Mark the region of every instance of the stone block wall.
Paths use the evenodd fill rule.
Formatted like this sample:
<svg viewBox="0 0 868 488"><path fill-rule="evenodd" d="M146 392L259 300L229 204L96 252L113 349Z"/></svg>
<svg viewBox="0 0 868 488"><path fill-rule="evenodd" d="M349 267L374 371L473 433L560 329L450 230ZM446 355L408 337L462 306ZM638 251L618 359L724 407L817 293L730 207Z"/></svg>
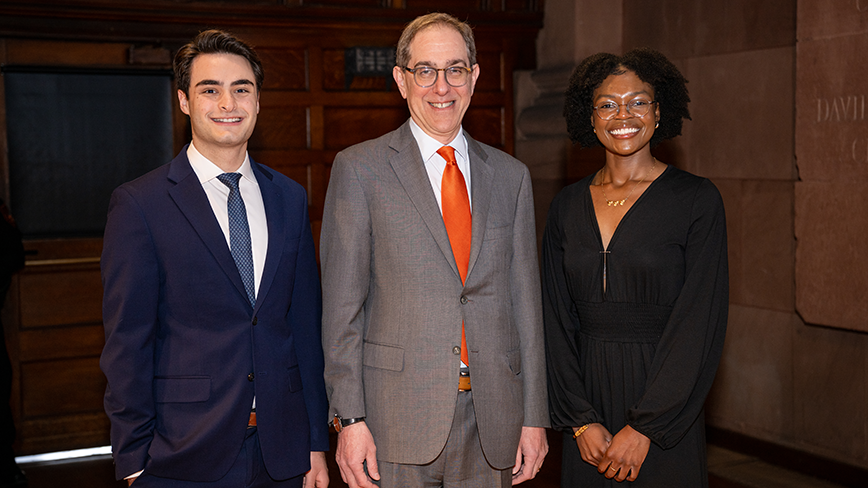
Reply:
<svg viewBox="0 0 868 488"><path fill-rule="evenodd" d="M672 59L689 79L692 120L685 124L683 136L654 150L659 159L711 179L723 193L727 214L731 290L729 326L723 360L705 411L708 425L857 466L868 467L868 284L868 191L868 106L864 81L868 76L868 0L791 0L704 2L685 0L622 0L602 3L591 0L546 0L545 25L538 40L539 71L520 74L516 82L516 153L532 170L537 194L538 217L545 214L552 196L566 183L602 166L603 157L570 146L561 115L563 94L571 68L587 55L603 50L619 53L639 45L658 49Z"/></svg>

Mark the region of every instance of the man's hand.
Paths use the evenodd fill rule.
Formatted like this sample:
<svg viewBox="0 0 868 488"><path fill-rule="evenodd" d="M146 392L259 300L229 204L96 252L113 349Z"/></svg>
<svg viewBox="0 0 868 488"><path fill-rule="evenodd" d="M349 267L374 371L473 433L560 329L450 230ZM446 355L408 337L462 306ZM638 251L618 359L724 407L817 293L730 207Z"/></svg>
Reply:
<svg viewBox="0 0 868 488"><path fill-rule="evenodd" d="M593 423L578 437L575 439L583 460L596 467L598 467L612 440L612 434L601 424L597 423Z"/></svg>
<svg viewBox="0 0 868 488"><path fill-rule="evenodd" d="M329 483L328 469L326 462L325 452L317 451L312 451L310 454L311 469L304 475L303 486L305 488L327 488Z"/></svg>
<svg viewBox="0 0 868 488"><path fill-rule="evenodd" d="M548 447L545 429L540 427L529 427L523 426L517 452L515 465L512 472L512 484L516 485L528 480L534 478L541 468L545 457L548 451Z"/></svg>
<svg viewBox="0 0 868 488"><path fill-rule="evenodd" d="M377 488L371 480L380 481L376 457L376 447L371 434L365 422L358 422L344 427L338 435L338 443L336 451L336 461L339 467L342 479L351 488ZM367 474L365 470L365 463L367 467Z"/></svg>
<svg viewBox="0 0 868 488"><path fill-rule="evenodd" d="M636 481L640 469L647 455L650 445L650 439L628 425L615 435L598 466L598 471L604 474L606 478L614 479L619 482L626 480L631 481Z"/></svg>
<svg viewBox="0 0 868 488"><path fill-rule="evenodd" d="M131 486L133 483L137 478L138 477L134 477L132 478L126 478L126 480L128 484L128 486Z"/></svg>

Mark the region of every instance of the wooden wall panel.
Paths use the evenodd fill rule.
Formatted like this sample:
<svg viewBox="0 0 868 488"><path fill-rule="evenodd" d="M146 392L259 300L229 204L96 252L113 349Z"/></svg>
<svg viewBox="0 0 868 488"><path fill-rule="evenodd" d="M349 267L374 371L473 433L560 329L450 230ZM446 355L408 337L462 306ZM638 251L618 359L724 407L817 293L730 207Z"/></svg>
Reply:
<svg viewBox="0 0 868 488"><path fill-rule="evenodd" d="M168 67L175 50L204 28L226 28L254 45L264 64L265 77L258 123L248 146L252 157L300 183L308 192L311 226L318 246L324 200L333 159L340 150L398 128L410 115L390 75L345 77L345 50L360 47L394 48L404 24L429 11L447 11L470 22L475 31L482 74L464 125L477 140L513 152L513 70L535 68L535 38L542 22L542 0L222 0L190 2L186 0L5 0L0 3L0 63L41 66L54 65L131 69ZM101 239L48 239L25 242L30 253L26 269L16 278L4 312L7 343L14 367L13 408L19 428L18 453L23 454L108 444L108 422L101 403L106 382L97 364L104 341L101 320L101 287L98 268ZM175 152L190 140L189 120L175 106L173 128ZM5 134L0 134L0 182L5 182L8 174ZM0 131L6 126L5 107L0 96ZM0 196L7 197L9 189L2 183Z"/></svg>
<svg viewBox="0 0 868 488"><path fill-rule="evenodd" d="M503 78L504 74L504 67L501 51L477 51L477 62L479 66L480 74L476 85L475 92L491 92L502 93L504 88L505 82ZM511 78L512 74L510 71L509 75Z"/></svg>
<svg viewBox="0 0 868 488"><path fill-rule="evenodd" d="M264 107L261 106L253 136L249 139L248 147L251 153L255 155L256 151L260 149L308 149L308 118L307 111L304 107L268 106Z"/></svg>
<svg viewBox="0 0 868 488"><path fill-rule="evenodd" d="M103 409L102 397L106 386L106 380L99 368L99 358L82 358L35 362L21 365L23 418L28 418L98 412Z"/></svg>
<svg viewBox="0 0 868 488"><path fill-rule="evenodd" d="M465 115L463 126L466 131L479 141L498 148L503 149L506 144L504 129L505 129L505 121L503 115L503 109L500 107L474 107L472 104Z"/></svg>
<svg viewBox="0 0 868 488"><path fill-rule="evenodd" d="M418 9L422 9L433 12L453 12L457 10L480 10L485 2L482 0L404 0L407 8Z"/></svg>
<svg viewBox="0 0 868 488"><path fill-rule="evenodd" d="M263 85L263 90L277 89L282 90L307 90L308 85L307 56L307 50L300 48L296 49L284 48L259 47L255 49L262 62L265 77Z"/></svg>
<svg viewBox="0 0 868 488"><path fill-rule="evenodd" d="M43 328L23 331L19 334L19 358L22 363L68 358L93 357L99 357L103 348L105 336L103 326L101 324L66 327Z"/></svg>
<svg viewBox="0 0 868 488"><path fill-rule="evenodd" d="M357 108L337 107L327 108L324 113L325 123L327 128L324 139L326 148L338 150L382 135L397 128L407 120L409 113L405 106L392 108Z"/></svg>
<svg viewBox="0 0 868 488"><path fill-rule="evenodd" d="M54 266L25 272L20 275L20 293L28 299L21 301L20 325L22 329L57 326L57 325L102 323L101 305L102 291L98 266L92 265L82 268L72 265L68 267Z"/></svg>

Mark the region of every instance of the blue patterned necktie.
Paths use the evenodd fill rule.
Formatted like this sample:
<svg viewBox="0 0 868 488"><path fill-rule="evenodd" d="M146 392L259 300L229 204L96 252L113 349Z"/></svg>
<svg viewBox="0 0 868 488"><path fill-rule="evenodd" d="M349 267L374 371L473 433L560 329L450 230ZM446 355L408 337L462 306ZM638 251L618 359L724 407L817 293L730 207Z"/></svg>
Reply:
<svg viewBox="0 0 868 488"><path fill-rule="evenodd" d="M228 203L228 217L230 240L230 251L239 271L251 306L255 308L255 292L254 273L250 230L245 207L239 188L239 181L242 175L238 173L223 173L216 177L229 188Z"/></svg>

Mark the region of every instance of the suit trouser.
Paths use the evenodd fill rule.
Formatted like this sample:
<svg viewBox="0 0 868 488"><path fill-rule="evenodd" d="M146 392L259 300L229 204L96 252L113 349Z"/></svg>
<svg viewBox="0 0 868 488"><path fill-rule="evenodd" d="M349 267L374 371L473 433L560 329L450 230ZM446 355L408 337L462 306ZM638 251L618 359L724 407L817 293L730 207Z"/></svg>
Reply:
<svg viewBox="0 0 868 488"><path fill-rule="evenodd" d="M271 479L267 472L263 461L256 427L249 428L242 448L235 462L226 475L219 480L211 482L199 482L170 479L149 475L145 472L131 485L136 488L302 488L304 475L297 476L288 480L278 481Z"/></svg>
<svg viewBox="0 0 868 488"><path fill-rule="evenodd" d="M381 477L379 484L381 488L418 488L425 487L464 488L506 488L512 485L512 470L508 468L504 470L498 470L491 467L486 460L481 447L472 399L472 391L459 392L452 427L445 447L438 457L427 465L415 465L401 464L378 461L378 466Z"/></svg>

